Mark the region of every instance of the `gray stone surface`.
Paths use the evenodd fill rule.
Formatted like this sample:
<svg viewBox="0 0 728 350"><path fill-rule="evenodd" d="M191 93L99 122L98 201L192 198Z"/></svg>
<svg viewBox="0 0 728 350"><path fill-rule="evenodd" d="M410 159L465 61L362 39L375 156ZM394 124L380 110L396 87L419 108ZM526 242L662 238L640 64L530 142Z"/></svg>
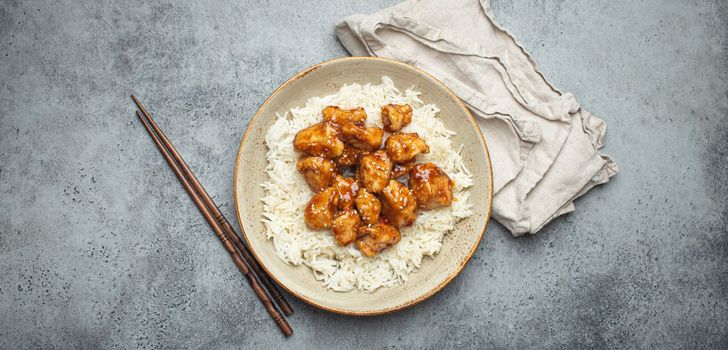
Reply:
<svg viewBox="0 0 728 350"><path fill-rule="evenodd" d="M609 123L606 152L616 158L622 173L576 202L577 211L555 221L536 236L514 239L496 222L489 226L486 239L461 276L436 296L411 309L382 317L351 318L318 310L290 297L297 314L290 319L296 335L283 340L134 117L129 93L136 93L149 107L230 219L235 218L232 183L234 157L246 123L264 98L287 77L321 60L346 55L333 34L334 22L349 14L374 11L396 1L337 2L287 1L3 1L0 8L0 348L341 348L380 347L405 348L493 347L542 348L623 347L642 348L728 348L728 166L728 8L724 1L493 1L496 18L528 47L547 77L562 90L573 92L586 108Z"/></svg>

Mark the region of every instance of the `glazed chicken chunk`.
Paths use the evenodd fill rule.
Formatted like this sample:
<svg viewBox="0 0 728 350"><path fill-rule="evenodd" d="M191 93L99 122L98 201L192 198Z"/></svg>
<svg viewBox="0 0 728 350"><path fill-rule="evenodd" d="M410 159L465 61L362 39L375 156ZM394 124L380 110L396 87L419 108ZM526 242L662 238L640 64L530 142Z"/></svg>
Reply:
<svg viewBox="0 0 728 350"><path fill-rule="evenodd" d="M400 233L398 229L390 225L378 223L373 225L361 226L359 229L359 233L360 237L357 241L357 246L362 253L363 254L370 257L375 255L382 250L400 241L401 237Z"/></svg>
<svg viewBox="0 0 728 350"><path fill-rule="evenodd" d="M390 180L388 184L382 192L381 198L382 206L382 214L392 226L399 227L411 225L415 221L417 214L417 203L415 198L411 191L403 184L396 180Z"/></svg>
<svg viewBox="0 0 728 350"><path fill-rule="evenodd" d="M336 158L335 161L339 166L353 166L357 164L362 156L368 152L366 152L361 150L353 147L349 145L345 145L344 151L343 151L342 155Z"/></svg>
<svg viewBox="0 0 728 350"><path fill-rule="evenodd" d="M372 152L380 148L383 139L384 133L383 129L375 126L367 127L360 126L353 123L347 123L342 126L341 129L342 134L345 141L352 146L361 150Z"/></svg>
<svg viewBox="0 0 728 350"><path fill-rule="evenodd" d="M412 119L412 109L410 105L406 104L401 105L393 104L389 104L381 107L381 119L385 129L390 132L396 132L401 130L402 128L410 123Z"/></svg>
<svg viewBox="0 0 728 350"><path fill-rule="evenodd" d="M454 184L445 171L432 163L417 164L410 170L409 185L416 199L418 206L423 209L433 209L439 207L449 206L453 200L453 194L452 190Z"/></svg>
<svg viewBox="0 0 728 350"><path fill-rule="evenodd" d="M359 164L356 175L359 182L368 192L375 193L380 193L389 182L393 165L391 161L385 152L380 150L374 153L363 156Z"/></svg>
<svg viewBox="0 0 728 350"><path fill-rule="evenodd" d="M355 200L356 207L361 216L362 221L366 224L374 224L378 223L381 210L381 203L378 198L374 195L368 192L364 188L360 188L357 193Z"/></svg>
<svg viewBox="0 0 728 350"><path fill-rule="evenodd" d="M393 165L392 173L391 178L396 179L404 176L407 175L415 164L414 160L404 163L397 163Z"/></svg>
<svg viewBox="0 0 728 350"><path fill-rule="evenodd" d="M338 197L336 189L333 187L329 187L315 194L309 201L306 207L304 215L304 219L307 226L313 229L323 229L331 227L337 208Z"/></svg>
<svg viewBox="0 0 728 350"><path fill-rule="evenodd" d="M355 200L357 191L359 188L359 186L355 179L350 177L343 177L337 174L332 181L331 186L335 188L337 192L338 198L338 208L343 210L347 210L352 208Z"/></svg>
<svg viewBox="0 0 728 350"><path fill-rule="evenodd" d="M364 109L360 107L348 110L341 108L337 106L327 106L322 110L323 120L335 123L339 125L343 125L348 123L352 123L360 125L363 125L367 119L367 115Z"/></svg>
<svg viewBox="0 0 728 350"><path fill-rule="evenodd" d="M404 163L414 159L419 153L429 153L429 148L423 139L421 139L417 133L398 133L390 136L386 141L385 146L387 154L394 163Z"/></svg>
<svg viewBox="0 0 728 350"><path fill-rule="evenodd" d="M344 144L337 136L338 132L332 123L325 122L321 122L299 131L295 136L293 143L296 150L300 151L312 156L317 156L332 159L341 155L344 150Z"/></svg>
<svg viewBox="0 0 728 350"><path fill-rule="evenodd" d="M359 233L359 229L361 222L361 220L356 210L350 209L338 213L333 221L331 229L333 234L339 245L345 246L357 239Z"/></svg>
<svg viewBox="0 0 728 350"><path fill-rule="evenodd" d="M333 161L322 157L306 157L298 160L296 164L296 169L301 173L311 189L315 192L319 192L329 186L333 178L337 173L337 168Z"/></svg>

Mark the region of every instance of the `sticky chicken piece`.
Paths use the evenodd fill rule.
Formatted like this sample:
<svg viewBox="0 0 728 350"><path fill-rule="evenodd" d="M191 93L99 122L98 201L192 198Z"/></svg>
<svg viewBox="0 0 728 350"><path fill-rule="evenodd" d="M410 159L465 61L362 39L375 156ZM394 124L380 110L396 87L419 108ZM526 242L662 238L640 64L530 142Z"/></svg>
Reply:
<svg viewBox="0 0 728 350"><path fill-rule="evenodd" d="M315 194L309 201L306 207L304 215L305 222L307 226L313 229L323 229L331 227L337 208L338 196L335 187L329 187Z"/></svg>
<svg viewBox="0 0 728 350"><path fill-rule="evenodd" d="M440 207L449 206L453 200L453 194L452 190L454 183L449 177L445 171L432 163L417 164L411 169L409 179L409 185L415 197L418 207L424 209L432 209Z"/></svg>
<svg viewBox="0 0 728 350"><path fill-rule="evenodd" d="M382 208L381 203L378 198L374 195L368 192L364 188L360 188L357 193L355 200L356 207L361 217L362 221L366 224L375 224L379 222L379 218Z"/></svg>
<svg viewBox="0 0 728 350"><path fill-rule="evenodd" d="M374 153L363 156L359 164L356 175L359 182L366 190L372 193L380 193L390 180L391 172L393 164L385 152L380 150Z"/></svg>
<svg viewBox="0 0 728 350"><path fill-rule="evenodd" d="M349 209L338 213L333 221L331 228L333 234L340 246L345 246L357 239L359 231L358 231L361 224L361 220L359 215L355 209Z"/></svg>
<svg viewBox="0 0 728 350"><path fill-rule="evenodd" d="M383 129L375 126L365 127L357 125L353 123L347 123L342 126L341 129L344 141L352 146L361 150L372 152L380 148L383 138L384 133Z"/></svg>
<svg viewBox="0 0 728 350"><path fill-rule="evenodd" d="M412 119L412 109L410 105L406 104L401 105L389 104L381 107L381 119L385 129L390 132L397 132L410 123Z"/></svg>
<svg viewBox="0 0 728 350"><path fill-rule="evenodd" d="M296 169L301 173L311 189L315 192L318 192L328 187L334 177L337 173L337 168L333 161L322 157L306 157L298 160L296 164Z"/></svg>
<svg viewBox="0 0 728 350"><path fill-rule="evenodd" d="M356 241L358 249L362 252L363 255L371 257L388 247L399 242L401 238L400 233L398 229L390 225L379 223L373 225L361 226L359 229L360 238Z"/></svg>
<svg viewBox="0 0 728 350"><path fill-rule="evenodd" d="M354 178L348 177L343 177L337 174L332 181L331 186L335 188L337 192L338 196L338 208L343 210L347 210L353 207L359 185Z"/></svg>
<svg viewBox="0 0 728 350"><path fill-rule="evenodd" d="M348 123L352 123L360 125L363 125L367 119L367 115L364 109L360 107L348 110L339 108L338 106L327 106L322 110L323 120L335 123L339 125L343 125Z"/></svg>
<svg viewBox="0 0 728 350"><path fill-rule="evenodd" d="M338 137L338 132L332 123L322 122L301 130L296 134L293 143L295 149L312 156L318 156L331 159L338 157L344 152L344 143Z"/></svg>
<svg viewBox="0 0 728 350"><path fill-rule="evenodd" d="M386 218L388 223L398 228L404 226L410 225L415 221L417 214L417 203L415 198L411 191L403 184L396 180L390 180L388 184L384 189L381 196L382 210L382 215Z"/></svg>
<svg viewBox="0 0 728 350"><path fill-rule="evenodd" d="M398 163L393 165L392 173L391 177L392 179L396 179L404 176L407 175L415 164L414 160L404 163Z"/></svg>
<svg viewBox="0 0 728 350"><path fill-rule="evenodd" d="M386 141L385 146L387 154L394 163L404 163L414 159L418 154L425 153L429 153L429 148L423 139L421 139L417 133L398 133L390 136Z"/></svg>
<svg viewBox="0 0 728 350"><path fill-rule="evenodd" d="M353 147L349 145L345 145L345 148L341 156L337 157L334 161L340 166L353 166L357 164L363 155L367 154L367 152Z"/></svg>

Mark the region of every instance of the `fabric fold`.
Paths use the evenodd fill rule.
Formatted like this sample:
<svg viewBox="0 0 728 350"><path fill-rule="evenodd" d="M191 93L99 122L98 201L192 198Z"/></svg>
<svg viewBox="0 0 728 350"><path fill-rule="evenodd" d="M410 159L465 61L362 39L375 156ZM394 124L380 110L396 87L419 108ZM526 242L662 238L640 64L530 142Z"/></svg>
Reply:
<svg viewBox="0 0 728 350"><path fill-rule="evenodd" d="M337 37L351 54L392 58L421 68L434 75L458 95L478 119L489 146L494 175L493 217L517 236L527 232L534 233L555 217L574 210L572 201L592 187L606 181L618 171L612 159L597 152L603 146L604 122L583 110L571 93L562 93L549 84L537 68L532 58L514 38L493 21L489 2L485 0L454 0L447 2L432 0L410 0L370 15L353 15L341 21L336 28Z"/></svg>

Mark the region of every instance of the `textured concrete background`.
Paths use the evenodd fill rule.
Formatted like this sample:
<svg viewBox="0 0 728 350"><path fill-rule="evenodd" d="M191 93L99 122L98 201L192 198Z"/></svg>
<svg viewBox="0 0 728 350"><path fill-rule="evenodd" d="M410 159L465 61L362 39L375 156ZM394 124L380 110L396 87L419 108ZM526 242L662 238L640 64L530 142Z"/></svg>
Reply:
<svg viewBox="0 0 728 350"><path fill-rule="evenodd" d="M383 317L351 318L320 311L290 297L297 313L290 320L296 335L283 339L134 117L130 93L134 92L146 103L229 218L234 218L232 180L234 159L244 128L259 104L287 77L318 61L346 55L332 33L335 21L349 14L374 11L396 1L339 2L287 1L181 1L146 4L140 1L1 1L0 16L0 348L253 348L463 347L574 348L593 347L728 348L728 116L728 8L723 1L493 1L497 20L515 34L532 53L547 77L560 89L573 92L586 108L609 123L606 152L616 158L622 172L607 185L596 189L575 203L578 211L555 221L536 236L514 239L497 223L490 226L484 243L462 275L435 297L411 309Z"/></svg>

